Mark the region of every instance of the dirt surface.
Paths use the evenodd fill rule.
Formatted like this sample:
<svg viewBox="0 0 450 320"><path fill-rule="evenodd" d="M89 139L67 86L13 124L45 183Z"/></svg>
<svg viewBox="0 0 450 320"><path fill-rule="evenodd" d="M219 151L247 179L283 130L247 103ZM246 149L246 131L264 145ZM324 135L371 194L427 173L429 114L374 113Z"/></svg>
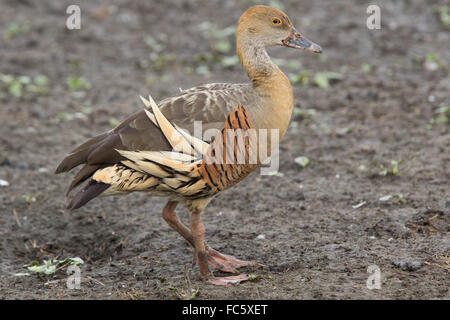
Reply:
<svg viewBox="0 0 450 320"><path fill-rule="evenodd" d="M323 56L284 48L271 49L270 53L292 79L297 110L280 149L280 169L278 175L262 176L257 172L213 200L203 215L208 243L221 252L267 264L268 268L242 269L262 278L228 288L202 284L197 267L192 268L192 249L160 217L164 199L141 194L97 199L75 212L66 212L64 194L73 174L53 175L53 171L66 153L89 137L104 131L143 106L137 96L151 93L157 100L202 83L247 81L243 70L233 59L234 47L232 28L243 11L256 2L241 1L78 1L81 6L81 30L66 30L66 8L72 1L0 1L0 74L34 78L43 75L48 81L36 80L41 87L28 87L24 77L18 85L3 77L0 87L0 178L10 184L0 187L0 297L8 299L177 299L191 296L191 290L199 289L195 299L449 299L450 261L450 147L449 114L444 108L450 106L450 33L439 16L439 7L450 5L449 1L381 1L381 30L367 30L365 1L279 1L301 32L324 48ZM48 277L30 272L23 265L55 258L79 257L85 261L81 268L81 290L67 289L65 267ZM314 76L319 72L335 72L341 76L326 89L315 85ZM382 288L369 290L366 285L371 264L380 267ZM304 169L294 160L303 155L311 161ZM189 219L187 210L180 206L178 213L185 222Z"/></svg>

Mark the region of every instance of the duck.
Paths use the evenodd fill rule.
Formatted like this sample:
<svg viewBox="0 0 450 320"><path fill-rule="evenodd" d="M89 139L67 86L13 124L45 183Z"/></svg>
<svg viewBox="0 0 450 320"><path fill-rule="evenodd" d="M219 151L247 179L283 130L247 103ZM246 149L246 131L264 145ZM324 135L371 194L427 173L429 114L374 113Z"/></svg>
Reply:
<svg viewBox="0 0 450 320"><path fill-rule="evenodd" d="M236 34L236 45L237 55L250 80L246 83L216 83L200 85L183 91L172 97L156 102L150 95L146 98L140 97L145 107L131 115L113 129L93 137L70 152L57 167L55 174L67 172L76 167L81 166L71 182L66 195L68 199L67 209L76 210L98 196L124 195L134 192L145 192L150 196L167 197L167 202L162 211L162 217L172 229L179 233L194 249L194 264L198 264L201 280L209 284L229 286L249 279L248 274L239 274L238 268L264 266L254 261L247 261L219 252L205 243L205 227L200 217L215 196L239 182L260 166L278 145L288 128L294 105L294 97L289 79L269 57L266 47L279 46L317 53L322 53L322 48L297 31L287 14L273 7L257 5L247 9L239 19ZM176 207L181 201L191 213L189 225L184 224L176 215ZM210 268L234 275L219 277L214 275ZM70 195L74 189L78 190L74 196ZM259 152L266 147L266 153Z"/></svg>

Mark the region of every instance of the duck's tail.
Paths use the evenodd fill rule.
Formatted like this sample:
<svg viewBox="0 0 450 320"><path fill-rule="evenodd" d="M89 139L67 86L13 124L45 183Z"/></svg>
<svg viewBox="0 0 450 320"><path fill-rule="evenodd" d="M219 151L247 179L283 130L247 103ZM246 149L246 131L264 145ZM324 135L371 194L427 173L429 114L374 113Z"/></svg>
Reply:
<svg viewBox="0 0 450 320"><path fill-rule="evenodd" d="M86 186L82 189L71 199L67 205L67 209L74 210L79 208L88 202L102 193L110 187L111 185L100 182L98 182L93 179L91 179Z"/></svg>

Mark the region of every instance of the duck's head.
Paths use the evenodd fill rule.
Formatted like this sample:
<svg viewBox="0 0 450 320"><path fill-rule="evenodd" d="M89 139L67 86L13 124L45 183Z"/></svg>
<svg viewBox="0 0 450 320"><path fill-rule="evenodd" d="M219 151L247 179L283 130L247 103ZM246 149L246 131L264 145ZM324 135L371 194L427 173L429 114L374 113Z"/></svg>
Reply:
<svg viewBox="0 0 450 320"><path fill-rule="evenodd" d="M322 53L321 47L306 38L297 31L287 15L279 9L266 6L258 5L249 8L239 19L237 36L243 38L250 40L255 43L261 44L265 47L270 46L282 46L309 51L316 53Z"/></svg>

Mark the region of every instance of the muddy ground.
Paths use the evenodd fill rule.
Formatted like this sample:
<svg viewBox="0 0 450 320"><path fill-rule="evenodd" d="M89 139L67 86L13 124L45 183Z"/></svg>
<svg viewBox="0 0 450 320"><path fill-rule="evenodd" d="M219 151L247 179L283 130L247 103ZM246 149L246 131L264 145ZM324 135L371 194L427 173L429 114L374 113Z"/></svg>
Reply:
<svg viewBox="0 0 450 320"><path fill-rule="evenodd" d="M321 56L284 48L271 49L270 54L292 79L297 110L280 149L280 167L278 175L260 176L259 171L213 200L203 216L208 243L219 251L268 264L268 268L243 269L262 278L226 289L201 283L197 267L191 268L192 250L160 217L165 200L138 193L123 197L97 199L74 213L66 211L64 195L73 173L57 176L52 173L66 153L87 138L109 129L141 106L138 96L150 93L158 100L204 82L246 82L246 76L234 59L233 27L242 12L255 1L178 0L166 1L81 1L81 30L66 30L66 9L72 1L0 1L0 6L0 120L0 178L10 185L0 187L0 297L7 299L177 299L191 296L192 290L198 289L195 299L450 299L450 148L449 113L444 107L450 107L450 38L444 8L450 1L378 1L381 8L381 30L366 29L366 1L271 1L285 9L300 31L325 49ZM23 265L55 258L79 257L85 261L81 268L81 290L67 289L65 267L48 276L31 273ZM330 82L329 89L318 86L313 79L318 72L336 72L341 78ZM380 267L381 288L370 290L366 286L371 264ZM309 157L310 164L303 168L294 161L299 156ZM179 208L181 219L188 221L187 209Z"/></svg>

